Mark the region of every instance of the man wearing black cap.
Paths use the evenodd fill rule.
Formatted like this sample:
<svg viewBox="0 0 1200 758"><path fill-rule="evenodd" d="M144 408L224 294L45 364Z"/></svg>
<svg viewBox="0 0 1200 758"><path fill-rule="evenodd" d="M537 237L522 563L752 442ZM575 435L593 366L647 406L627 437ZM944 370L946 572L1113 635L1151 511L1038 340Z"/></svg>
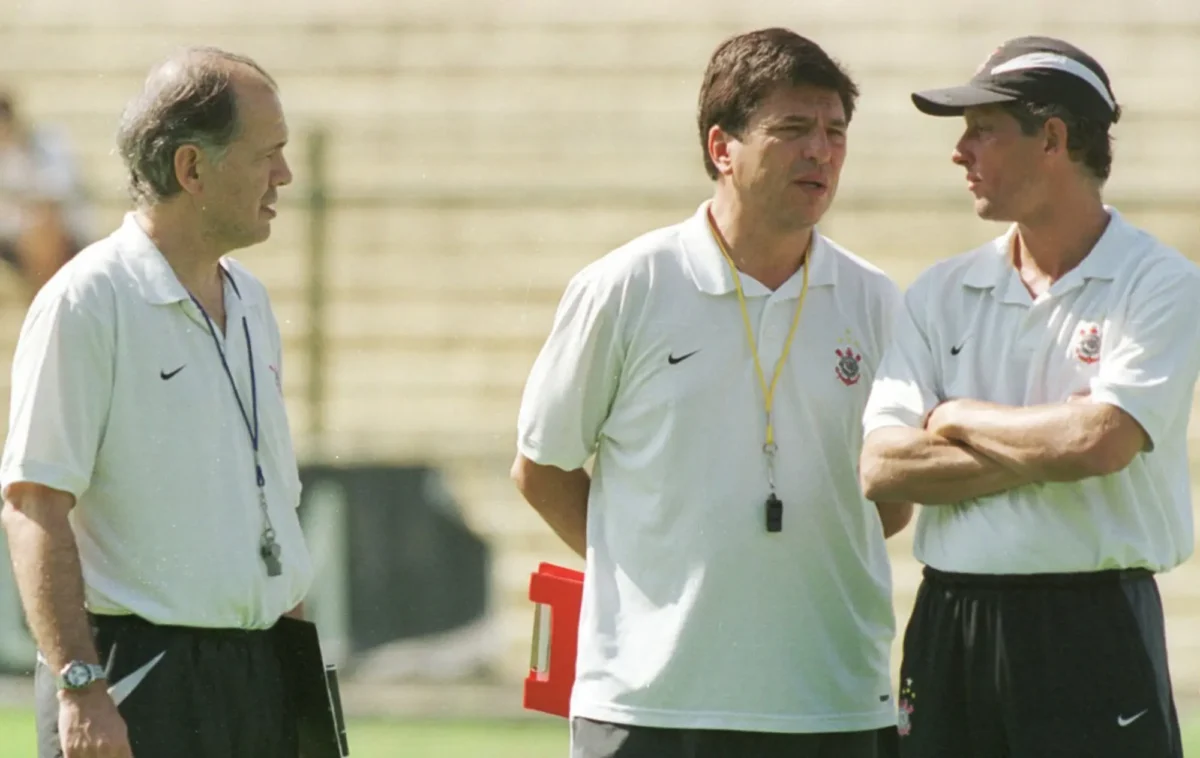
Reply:
<svg viewBox="0 0 1200 758"><path fill-rule="evenodd" d="M904 642L899 726L903 755L924 758L1107 758L1179 758L1182 754L1166 656L1163 615L1154 575L1183 563L1194 551L1187 448L1188 411L1200 366L1200 335L1188 310L1200 299L1200 269L1104 204L1100 193L1111 166L1110 128L1121 115L1106 73L1093 58L1061 40L1025 36L998 48L965 86L916 93L913 101L924 113L966 120L952 160L964 169L979 217L1012 224L998 239L931 267L906 292L906 307L874 382L865 417L860 476L868 500L922 502L914 546L926 572Z"/></svg>

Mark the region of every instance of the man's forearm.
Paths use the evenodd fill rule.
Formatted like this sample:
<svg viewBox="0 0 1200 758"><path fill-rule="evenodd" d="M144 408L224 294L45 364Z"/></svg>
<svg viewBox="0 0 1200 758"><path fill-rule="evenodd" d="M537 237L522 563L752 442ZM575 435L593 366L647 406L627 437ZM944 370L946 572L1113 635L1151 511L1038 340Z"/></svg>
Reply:
<svg viewBox="0 0 1200 758"><path fill-rule="evenodd" d="M928 505L952 505L971 499L1001 492L1031 483L1029 479L976 451L924 430L907 427L887 427L872 432L865 442L860 467L860 475L865 496L876 502L907 502Z"/></svg>
<svg viewBox="0 0 1200 758"><path fill-rule="evenodd" d="M582 557L586 556L587 541L586 536L588 499L590 488L590 477L584 469L566 471L549 466L540 466L520 457L513 467L513 477L521 493L547 524L575 553Z"/></svg>
<svg viewBox="0 0 1200 758"><path fill-rule="evenodd" d="M914 509L912 503L877 503L876 508L883 527L884 538L888 539L902 531L911 520Z"/></svg>
<svg viewBox="0 0 1200 758"><path fill-rule="evenodd" d="M1133 419L1123 419L1121 411L1108 405L1083 401L1022 407L1014 407L974 400L954 400L935 410L929 419L929 431L972 448L1032 481L1053 482L1070 482L1123 469L1146 441ZM1112 434L1120 424L1128 424L1127 434Z"/></svg>
<svg viewBox="0 0 1200 758"><path fill-rule="evenodd" d="M84 605L84 585L77 546L66 516L72 504L71 495L39 488L35 490L26 489L5 503L2 521L6 531L17 586L34 640L52 671L56 673L71 661L99 662Z"/></svg>

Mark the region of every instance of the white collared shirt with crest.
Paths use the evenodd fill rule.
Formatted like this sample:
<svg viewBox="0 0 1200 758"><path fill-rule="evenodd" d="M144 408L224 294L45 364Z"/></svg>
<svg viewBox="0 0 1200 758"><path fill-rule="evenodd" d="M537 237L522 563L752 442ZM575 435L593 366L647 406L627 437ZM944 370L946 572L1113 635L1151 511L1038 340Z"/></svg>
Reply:
<svg viewBox="0 0 1200 758"><path fill-rule="evenodd" d="M25 319L14 357L9 431L0 468L0 487L28 481L69 493L77 499L70 518L80 555L88 610L101 614L135 614L157 624L240 629L267 628L304 598L312 579L312 565L296 512L301 492L298 470L278 376L282 357L280 334L264 286L232 257L221 261L236 286L225 283L226 335L217 332L248 414L251 410L251 384L243 316L251 333L257 390L261 458L270 512L281 550L282 576L268 577L258 551L263 523L249 434L204 317L156 247L130 213L117 231L78 254L38 293Z"/></svg>
<svg viewBox="0 0 1200 758"><path fill-rule="evenodd" d="M668 728L701 728L798 733L872 729L895 723L888 658L895 632L890 569L876 508L861 495L857 475L863 407L902 295L884 273L814 232L807 298L774 402L778 453L776 479L784 510L782 532L766 530L765 412L731 272L706 224L707 202L687 221L640 237L589 265L571 280L528 381L519 415L519 452L534 462L567 470L581 468L595 454L587 522L587 560L572 714L609 722ZM747 275L740 276L767 382L784 348L802 286L803 268L773 292Z"/></svg>
<svg viewBox="0 0 1200 758"><path fill-rule="evenodd" d="M1200 335L1193 310L1200 301L1200 267L1128 222L1110 207L1110 224L1086 259L1034 300L1009 260L1015 227L982 247L934 265L908 288L904 315L876 378L864 422L864 435L887 426L920 427L927 412L946 398L973 398L1016 407L1064 402L1074 393L1089 389L1093 400L1122 408L1144 427L1151 444L1121 472L1074 482L1034 484L956 505L920 508L915 538L915 556L926 565L946 571L988 574L1080 572L1137 567L1164 572L1192 554L1194 541L1187 441L1189 411L1200 366Z"/></svg>

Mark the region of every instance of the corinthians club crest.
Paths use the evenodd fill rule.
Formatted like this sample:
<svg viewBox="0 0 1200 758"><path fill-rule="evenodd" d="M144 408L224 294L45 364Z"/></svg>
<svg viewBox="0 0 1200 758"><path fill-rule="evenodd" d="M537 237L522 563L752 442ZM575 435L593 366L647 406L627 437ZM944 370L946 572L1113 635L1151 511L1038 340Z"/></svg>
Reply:
<svg viewBox="0 0 1200 758"><path fill-rule="evenodd" d="M849 329L847 329L844 336L838 339L838 343L841 347L835 349L837 360L835 367L835 372L839 380L846 386L852 386L858 383L861 378L861 368L862 354L858 352L861 348L853 338Z"/></svg>
<svg viewBox="0 0 1200 758"><path fill-rule="evenodd" d="M1095 324L1082 324L1079 329L1077 336L1075 355L1082 362L1089 365L1097 362L1100 358L1102 342L1102 336L1099 326Z"/></svg>

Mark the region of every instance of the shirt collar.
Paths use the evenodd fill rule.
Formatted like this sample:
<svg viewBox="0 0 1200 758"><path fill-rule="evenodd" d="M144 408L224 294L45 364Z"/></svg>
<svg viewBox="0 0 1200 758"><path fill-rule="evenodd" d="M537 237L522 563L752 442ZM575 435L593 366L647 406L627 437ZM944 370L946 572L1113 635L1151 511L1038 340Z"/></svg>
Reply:
<svg viewBox="0 0 1200 758"><path fill-rule="evenodd" d="M121 259L143 298L153 305L164 305L190 301L191 297L161 252L138 222L135 213L129 212L125 216L122 224L114 234ZM240 302L246 295L245 289L236 282L227 261L223 259L221 265L226 274L225 280Z"/></svg>
<svg viewBox="0 0 1200 758"><path fill-rule="evenodd" d="M1064 277L1064 281L1077 274L1080 281L1092 279L1112 280L1128 261L1132 246L1138 236L1136 229L1127 223L1115 208L1105 206L1110 220L1104 232L1091 251L1075 269Z"/></svg>
<svg viewBox="0 0 1200 758"><path fill-rule="evenodd" d="M1128 259L1131 243L1135 242L1136 230L1127 223L1115 208L1104 206L1110 218L1103 234L1080 264L1056 282L1055 290L1061 292L1081 285L1090 279L1111 280ZM1025 293L1024 301L1028 301L1028 296L1011 261L1011 253L1018 229L1014 223L1001 237L992 241L981 256L970 266L964 278L964 286L977 289L994 289L999 296L1008 301L1015 288Z"/></svg>
<svg viewBox="0 0 1200 758"><path fill-rule="evenodd" d="M125 215L123 223L115 233L121 259L143 298L152 304L165 305L189 299L189 295L157 247L137 221L136 214L130 212Z"/></svg>
<svg viewBox="0 0 1200 758"><path fill-rule="evenodd" d="M682 224L681 235L684 267L698 289L706 294L725 295L735 291L735 285L730 268L713 235L708 222L708 213L711 201L704 201L694 215ZM814 227L813 240L804 266L812 265L809 274L809 287L836 286L836 269L835 252ZM803 267L778 289L782 297L797 297L803 284ZM747 296L771 294L768 289L750 277L742 275L742 286Z"/></svg>

